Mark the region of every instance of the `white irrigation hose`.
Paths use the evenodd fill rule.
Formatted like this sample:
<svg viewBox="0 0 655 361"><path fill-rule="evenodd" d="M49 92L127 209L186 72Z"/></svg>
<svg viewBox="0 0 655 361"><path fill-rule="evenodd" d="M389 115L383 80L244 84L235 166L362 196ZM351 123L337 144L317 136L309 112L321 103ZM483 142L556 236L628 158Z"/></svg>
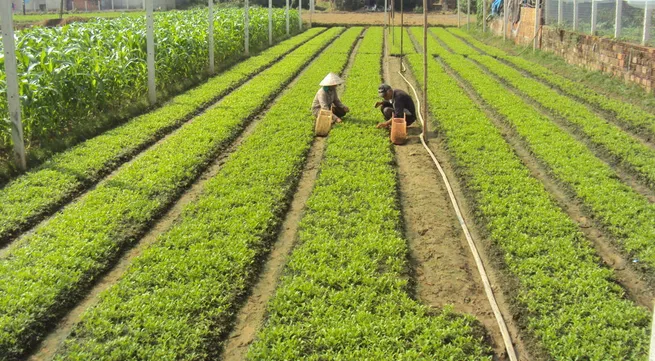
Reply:
<svg viewBox="0 0 655 361"><path fill-rule="evenodd" d="M476 263L477 268L482 280L487 298L490 304L501 332L510 361L517 361L516 353L508 329L500 311L479 253L463 217L449 181L444 171L436 157L427 145L425 141L425 134L422 132L420 136L421 142L437 167L442 178L446 186L450 200L455 211L461 227L466 237L467 241ZM418 117L422 125L425 121L422 117L420 99L415 89L403 74L399 70L398 74L402 77L412 90L417 100L417 109ZM405 69L404 63L400 61L404 72Z"/></svg>

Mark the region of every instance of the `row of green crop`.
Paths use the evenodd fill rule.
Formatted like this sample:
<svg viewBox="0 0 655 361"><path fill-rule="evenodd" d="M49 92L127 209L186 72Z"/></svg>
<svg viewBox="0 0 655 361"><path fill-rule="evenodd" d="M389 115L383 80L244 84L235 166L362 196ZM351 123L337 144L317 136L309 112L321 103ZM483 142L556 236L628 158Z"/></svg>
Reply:
<svg viewBox="0 0 655 361"><path fill-rule="evenodd" d="M627 300L623 290L614 282L612 271L602 266L593 249L572 220L558 207L542 184L532 176L504 139L501 133L480 109L445 71L437 60L430 60L428 64L430 81L428 91L430 110L446 140L448 149L458 169L458 173L469 191L469 195L491 240L498 248L508 272L517 279L517 287L510 290L513 302L519 306L520 322L534 337L548 360L643 360L647 354L649 327L649 312ZM506 107L516 110L518 101L498 91L489 83L477 85L477 79L484 81L487 77L461 56L450 54L430 37L428 47L446 63L482 93L489 93L498 98L507 98ZM421 55L407 57L415 74L422 74L423 67ZM542 132L540 127L533 127L529 131L546 136L555 134ZM562 152L558 146L554 151Z"/></svg>
<svg viewBox="0 0 655 361"><path fill-rule="evenodd" d="M488 45L474 38L469 34L459 29L449 29L453 34L464 39L472 45L493 57L502 59L517 68L528 73L546 83L557 87L564 92L584 101L596 107L614 115L617 120L623 125L639 133L646 132L651 136L655 136L655 115L629 103L610 97L605 94L601 94L592 89L570 80L561 75L557 74L542 66L524 59L518 56L511 56L505 52L497 48Z"/></svg>
<svg viewBox="0 0 655 361"><path fill-rule="evenodd" d="M598 116L584 105L566 96L561 94L538 81L526 77L517 70L499 61L487 56L477 54L473 49L464 42L447 31L440 31L440 37L449 48L456 53L466 55L485 67L489 71L505 81L542 106L573 125L578 129L596 146L605 150L613 158L643 179L651 186L655 187L655 150L629 135L617 126Z"/></svg>
<svg viewBox="0 0 655 361"><path fill-rule="evenodd" d="M613 169L607 164L595 157L591 151L569 134L561 129L549 119L527 104L519 97L511 93L501 84L488 76L470 61L462 62L462 57L458 57L457 70L470 83L485 101L509 123L526 142L533 154L551 169L556 178L571 189L583 202L599 222L607 228L632 259L651 270L655 267L655 205L627 185L621 182ZM435 30L439 35L446 30Z"/></svg>
<svg viewBox="0 0 655 361"><path fill-rule="evenodd" d="M11 244L6 255L0 259L0 360L10 359L22 353L41 336L48 322L56 319L68 305L73 304L98 275L109 268L122 249L133 243L147 228L206 167L215 157L243 128L248 120L263 108L304 66L316 54L334 39L343 30L335 28L327 31L306 43L280 61L225 97L217 105L187 124L131 162L118 169L113 176L24 237Z"/></svg>
<svg viewBox="0 0 655 361"><path fill-rule="evenodd" d="M257 260L262 259L281 222L293 189L298 180L313 137L312 117L308 105L320 80L330 71L339 72L346 66L350 50L363 29L351 27L308 67L292 88L281 96L239 148L229 157L217 175L207 182L199 199L187 206L177 222L134 262L118 283L103 294L99 303L84 314L82 323L77 326L55 360L192 360L217 358L222 339L229 330L230 320L259 267Z"/></svg>
<svg viewBox="0 0 655 361"><path fill-rule="evenodd" d="M387 38L387 47L389 50L389 54L392 55L411 54L416 52L415 48L406 30L407 27L402 28L398 26L389 29L393 29L386 34Z"/></svg>
<svg viewBox="0 0 655 361"><path fill-rule="evenodd" d="M29 147L61 147L61 142L67 139L71 141L93 135L116 121L143 101L147 92L146 43L146 17L123 17L112 19L99 19L84 23L77 22L61 27L48 28L36 27L17 32L16 46L25 141ZM205 76L208 65L208 14L206 10L160 12L155 15L156 67L157 90L167 95ZM242 56L244 47L244 15L241 9L224 9L215 13L215 61L219 65L234 61ZM252 8L250 12L250 44L253 49L260 49L268 45L268 9ZM0 125L0 155L8 154L11 144L9 122L2 121ZM4 67L0 66L0 120L8 119ZM274 11L275 38L279 39L286 34L284 9L278 9ZM293 33L298 31L297 12L291 11Z"/></svg>
<svg viewBox="0 0 655 361"><path fill-rule="evenodd" d="M387 132L374 128L380 116L371 101L380 80L382 45L382 28L369 28L362 41L347 76L342 100L353 110L342 123L330 132L318 179L305 210L296 247L291 255L275 295L268 307L268 319L249 351L248 359L259 360L491 360L490 351L485 345L473 318L454 314L451 310L431 311L408 296L407 245L402 236L397 197L396 175L392 165L393 157Z"/></svg>
<svg viewBox="0 0 655 361"><path fill-rule="evenodd" d="M117 167L124 161L180 125L227 93L301 44L312 38L325 29L315 28L305 32L242 62L198 87L172 99L169 103L154 111L134 119L124 125L89 140L65 152L56 155L38 168L14 180L0 190L0 245L6 243L16 234L33 225L61 205Z"/></svg>

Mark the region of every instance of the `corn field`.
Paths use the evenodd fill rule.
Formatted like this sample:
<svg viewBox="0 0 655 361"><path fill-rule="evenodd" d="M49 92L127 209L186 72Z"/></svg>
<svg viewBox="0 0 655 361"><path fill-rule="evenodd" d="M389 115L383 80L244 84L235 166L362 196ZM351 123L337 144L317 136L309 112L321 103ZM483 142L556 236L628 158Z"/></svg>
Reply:
<svg viewBox="0 0 655 361"><path fill-rule="evenodd" d="M33 148L73 133L93 134L107 125L108 121L143 101L147 92L146 44L146 17L120 17L115 19L97 19L87 23L74 23L61 27L48 28L36 27L17 32L16 37L20 93L26 146ZM185 81L197 81L207 76L208 60L208 14L206 8L186 11L174 11L155 14L156 70L156 81L158 92L168 94ZM215 60L218 66L236 61L244 53L244 10L234 8L217 11L214 22ZM11 130L8 116L4 58L0 53L0 116L3 120L0 127L0 158L7 158L11 150ZM268 46L268 10L263 8L250 8L250 48L256 49ZM284 9L275 9L274 14L274 38L279 39L287 33ZM297 11L290 11L291 32L298 31Z"/></svg>

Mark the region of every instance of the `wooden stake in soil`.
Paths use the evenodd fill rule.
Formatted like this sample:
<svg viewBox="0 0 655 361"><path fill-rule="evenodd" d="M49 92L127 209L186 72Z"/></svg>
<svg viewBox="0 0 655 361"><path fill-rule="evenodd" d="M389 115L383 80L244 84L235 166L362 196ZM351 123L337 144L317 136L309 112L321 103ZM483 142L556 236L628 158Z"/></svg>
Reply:
<svg viewBox="0 0 655 361"><path fill-rule="evenodd" d="M16 54L15 53L15 43L11 0L0 0L2 5L0 9L0 16L2 28L2 41L3 39L6 78L8 107L12 131L12 140L14 144L14 151L19 169L26 170L26 161L23 134L23 128L21 118L21 112L18 83Z"/></svg>
<svg viewBox="0 0 655 361"><path fill-rule="evenodd" d="M423 119L422 126L422 136L425 142L427 139L427 98L427 91L428 93L427 80L428 75L427 66L427 56L428 52L427 41L428 21L427 12L427 0L423 0L424 19L423 20L423 86L423 106L421 110ZM458 15L459 13L459 6L458 8Z"/></svg>

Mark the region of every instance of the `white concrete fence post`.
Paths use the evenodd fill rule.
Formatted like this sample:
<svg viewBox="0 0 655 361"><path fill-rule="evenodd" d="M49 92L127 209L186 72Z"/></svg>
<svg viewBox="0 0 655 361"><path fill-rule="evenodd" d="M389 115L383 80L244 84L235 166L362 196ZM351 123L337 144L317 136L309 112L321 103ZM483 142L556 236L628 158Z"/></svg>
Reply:
<svg viewBox="0 0 655 361"><path fill-rule="evenodd" d="M508 0L503 0L503 39L505 42L507 35L508 20L509 14L509 7Z"/></svg>
<svg viewBox="0 0 655 361"><path fill-rule="evenodd" d="M538 34L540 22L540 0L536 0L535 7L534 28L533 50L534 51L536 51L538 44Z"/></svg>
<svg viewBox="0 0 655 361"><path fill-rule="evenodd" d="M146 10L147 42L147 59L148 81L148 90L149 100L151 104L155 104L157 99L156 94L155 67L155 55L154 32L153 0L145 0Z"/></svg>
<svg viewBox="0 0 655 361"><path fill-rule="evenodd" d="M486 0L482 0L483 8L482 23L483 33L486 32L486 10L487 4Z"/></svg>
<svg viewBox="0 0 655 361"><path fill-rule="evenodd" d="M467 31L470 30L470 22L471 4L471 0L467 0Z"/></svg>
<svg viewBox="0 0 655 361"><path fill-rule="evenodd" d="M651 0L645 0L644 11L643 30L642 35L643 33L642 40L642 45L647 45L650 39L650 32L652 12L653 7L651 5Z"/></svg>
<svg viewBox="0 0 655 361"><path fill-rule="evenodd" d="M596 0L591 0L592 7L591 10L591 26L590 33L591 35L595 35L596 31L597 21L597 12L598 4Z"/></svg>
<svg viewBox="0 0 655 361"><path fill-rule="evenodd" d="M213 4L213 0L208 0L208 19L209 23L208 26L209 60L209 71L212 76L215 72L215 65L214 42L214 27Z"/></svg>
<svg viewBox="0 0 655 361"><path fill-rule="evenodd" d="M245 0L244 9L244 51L246 56L249 56L249 0Z"/></svg>
<svg viewBox="0 0 655 361"><path fill-rule="evenodd" d="M270 47L273 43L273 15L272 4L272 0L269 0L268 5L269 5L268 18L268 23L269 41L269 45Z"/></svg>
<svg viewBox="0 0 655 361"><path fill-rule="evenodd" d="M2 38L4 50L4 59L7 89L7 98L9 114L11 125L11 133L16 161L21 170L26 170L26 157L25 152L19 93L17 67L17 59L15 51L15 43L11 0L0 0L1 5L0 12L0 23L2 26Z"/></svg>
<svg viewBox="0 0 655 361"><path fill-rule="evenodd" d="M623 0L616 0L616 4L615 25L615 29L614 36L615 38L619 38L621 34L622 26L622 10Z"/></svg>
<svg viewBox="0 0 655 361"><path fill-rule="evenodd" d="M578 11L579 9L577 0L573 0L573 30L576 31L577 31L578 25Z"/></svg>

